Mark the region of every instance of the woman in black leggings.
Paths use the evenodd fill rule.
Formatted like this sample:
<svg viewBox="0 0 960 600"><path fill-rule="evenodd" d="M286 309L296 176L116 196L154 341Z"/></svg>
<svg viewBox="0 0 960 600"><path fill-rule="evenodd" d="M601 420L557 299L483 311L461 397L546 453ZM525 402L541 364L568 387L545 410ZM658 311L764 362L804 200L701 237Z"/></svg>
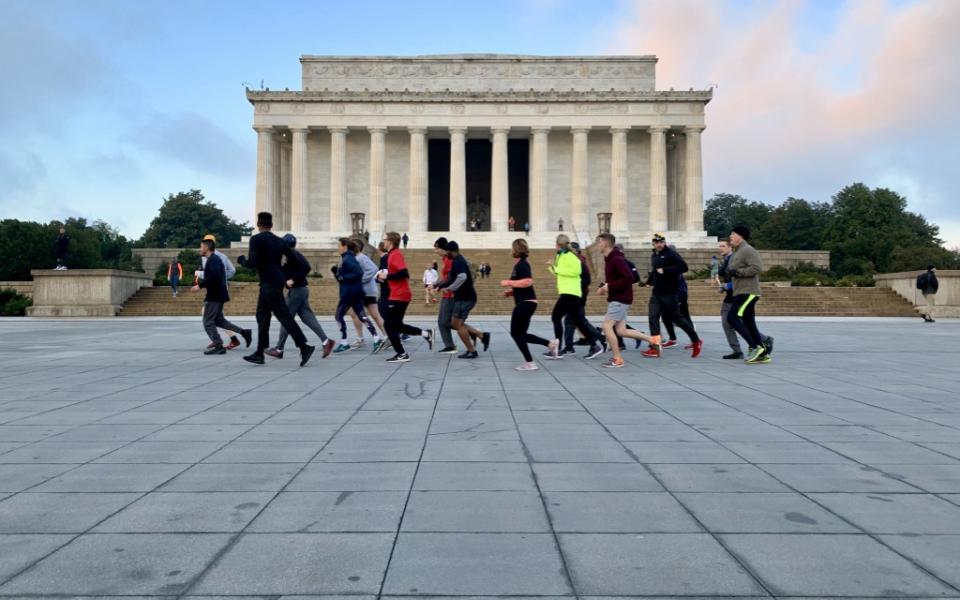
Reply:
<svg viewBox="0 0 960 600"><path fill-rule="evenodd" d="M512 245L513 255L516 260L510 278L500 282L501 287L508 288L504 293L508 296L512 295L515 301L515 306L512 313L510 328L511 335L523 356L525 362L515 368L519 371L535 371L539 368L533 360L528 344L532 343L545 346L550 345L547 339L528 333L529 325L537 307L537 301L533 284L532 271L527 258L529 251L527 242L522 239L515 239Z"/></svg>

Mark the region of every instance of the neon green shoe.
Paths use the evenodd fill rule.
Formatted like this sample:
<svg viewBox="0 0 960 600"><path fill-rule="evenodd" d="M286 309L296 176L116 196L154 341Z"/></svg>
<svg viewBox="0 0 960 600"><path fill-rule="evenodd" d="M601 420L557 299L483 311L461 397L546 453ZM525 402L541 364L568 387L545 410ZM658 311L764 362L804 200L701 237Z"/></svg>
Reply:
<svg viewBox="0 0 960 600"><path fill-rule="evenodd" d="M746 360L747 363L753 363L758 362L759 359L766 354L766 349L762 346L758 346L758 347L751 349Z"/></svg>

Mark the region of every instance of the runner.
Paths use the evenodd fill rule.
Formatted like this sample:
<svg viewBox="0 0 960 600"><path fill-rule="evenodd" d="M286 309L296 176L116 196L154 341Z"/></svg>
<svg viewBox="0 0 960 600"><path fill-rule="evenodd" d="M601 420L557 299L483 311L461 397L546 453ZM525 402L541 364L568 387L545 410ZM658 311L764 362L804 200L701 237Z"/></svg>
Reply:
<svg viewBox="0 0 960 600"><path fill-rule="evenodd" d="M335 319L340 328L341 341L332 352L341 353L355 349L348 341L347 327L345 317L348 311L352 309L367 328L373 336L375 346L379 345L380 338L374 325L367 316L363 306L364 291L362 282L363 276L363 270L356 257L357 244L349 238L339 238L338 243L338 248L341 255L341 262L339 266L332 267L331 271L340 284L339 294L340 298L335 315ZM362 339L356 340L362 344Z"/></svg>
<svg viewBox="0 0 960 600"><path fill-rule="evenodd" d="M200 254L207 259L204 264L203 275L192 289L193 291L206 290L206 294L203 306L203 326L213 345L206 348L203 354L210 355L219 355L226 354L226 349L223 345L222 339L217 330L219 328L239 333L243 336L248 347L252 340L252 331L235 325L227 320L224 315L224 304L230 300L227 285L226 273L222 262L219 257L214 254L215 246L213 241L205 239L200 244Z"/></svg>
<svg viewBox="0 0 960 600"><path fill-rule="evenodd" d="M732 305L728 315L729 322L745 340L749 348L746 363L771 363L772 346L764 343L764 337L758 330L755 319L755 307L761 295L760 281L759 276L763 269L761 256L748 242L750 235L750 229L743 225L736 225L729 236L734 250L726 270L728 276L732 278Z"/></svg>
<svg viewBox="0 0 960 600"><path fill-rule="evenodd" d="M570 250L570 240L566 234L559 234L556 239L556 255L554 261L548 264L549 271L557 277L558 300L553 308L551 317L554 328L554 338L548 346L547 358L557 360L564 356L559 353L560 341L563 336L563 318L570 315L574 324L588 339L591 346L585 358L592 359L602 354L604 350L595 329L586 320L580 311L581 293L581 285L580 278L582 270L581 260Z"/></svg>
<svg viewBox="0 0 960 600"><path fill-rule="evenodd" d="M447 254L452 261L452 265L448 277L435 285L437 289L448 289L454 292L454 302L451 321L451 328L457 331L460 338L467 350L457 357L461 359L473 359L479 357L473 341L477 339L481 340L484 352L488 349L490 341L490 332L483 332L466 324L470 311L476 306L477 296L472 274L468 262L459 252L459 247L456 241L449 241L446 246Z"/></svg>
<svg viewBox="0 0 960 600"><path fill-rule="evenodd" d="M608 347L613 352L613 357L601 366L608 368L620 368L624 366L620 345L620 338L626 337L647 342L656 346L659 341L627 326L627 313L633 301L633 288L635 281L633 270L620 248L616 246L616 237L609 233L603 233L597 237L598 246L605 259L605 282L599 287L598 292L607 295L608 306L603 325Z"/></svg>
<svg viewBox="0 0 960 600"><path fill-rule="evenodd" d="M733 360L744 358L736 330L730 323L728 316L733 303L732 282L727 270L732 253L732 246L728 238L720 238L718 245L721 255L717 276L720 284L720 290L724 295L720 311L722 327L732 353L724 355L722 359Z"/></svg>
<svg viewBox="0 0 960 600"><path fill-rule="evenodd" d="M594 326L587 321L585 310L589 294L592 277L588 262L577 242L570 242L570 248L577 256L581 263L581 274L580 279L581 289L580 306L579 313L585 322L586 322L592 327ZM563 348L560 354L570 354L575 353L574 342L574 332L577 328L575 324L575 320L572 316L568 315L564 318L564 339ZM602 332L594 327L595 335L600 338ZM581 337L586 335L581 332ZM585 342L586 338L580 337Z"/></svg>
<svg viewBox="0 0 960 600"><path fill-rule="evenodd" d="M444 347L438 352L444 354L456 354L458 350L453 340L451 326L454 304L454 293L448 289L443 289L441 296L438 317L438 327ZM446 280L449 276L453 261L446 252L447 238L441 237L435 241L434 248L435 253L441 257L442 263L440 275L440 280Z"/></svg>
<svg viewBox="0 0 960 600"><path fill-rule="evenodd" d="M422 336L427 341L428 349L432 350L433 334L432 329L422 329L404 324L403 320L412 295L409 283L410 276L402 252L398 249L401 242L400 234L396 232L387 232L383 239L383 244L387 254L386 269L379 272L377 280L389 282L389 298L385 320L385 327L391 343L396 353L393 357L389 358L386 362L395 363L408 362L410 358L403 346L400 338L401 334L416 335Z"/></svg>
<svg viewBox="0 0 960 600"><path fill-rule="evenodd" d="M696 358L700 355L703 344L690 320L679 313L678 298L679 276L689 269L681 256L672 248L667 246L665 237L657 232L652 238L653 250L651 257L651 268L647 283L653 286L648 309L650 332L655 342L660 344L660 323L661 317L672 322L683 330L690 338L692 345L692 357ZM642 354L647 357L658 358L662 353L661 348L653 346Z"/></svg>
<svg viewBox="0 0 960 600"><path fill-rule="evenodd" d="M307 276L311 270L311 266L303 254L295 249L297 241L293 234L288 233L282 238L298 257L299 261L284 260L282 267L287 277L286 285L287 289L286 298L287 305L291 315L300 317L301 322L317 334L322 342L322 357L327 359L334 346L334 341L328 338L310 306L309 299L309 287ZM284 346L289 335L282 324L276 347L265 350L266 355L279 359L283 358Z"/></svg>
<svg viewBox="0 0 960 600"><path fill-rule="evenodd" d="M388 307L390 290L388 281L384 280L378 283L378 293L377 306L378 310L386 337L381 343L374 353L379 353L392 345L388 334L386 331L386 322ZM387 270L388 253L382 240L377 247L379 259L379 269L378 274ZM379 282L376 276L375 277L375 283Z"/></svg>
<svg viewBox="0 0 960 600"><path fill-rule="evenodd" d="M507 296L513 296L515 303L511 318L510 329L511 335L523 357L525 361L515 368L518 371L534 371L540 369L534 361L529 349L529 344L533 343L549 347L550 341L528 332L531 319L537 308L537 300L533 284L532 271L527 259L529 252L528 243L523 239L515 239L512 244L512 250L513 256L516 260L510 278L499 282L501 286L508 289L503 293Z"/></svg>
<svg viewBox="0 0 960 600"><path fill-rule="evenodd" d="M225 270L228 289L229 287L229 281L236 275L236 268L228 257L218 249L214 249L214 253L222 262ZM227 351L239 347L240 342L236 335L229 335L230 341L225 347ZM213 234L206 234L203 239L212 241L216 246L217 240ZM206 258L201 256L201 269L204 268ZM224 335L227 335L227 330L224 330ZM207 347L212 347L212 345Z"/></svg>
<svg viewBox="0 0 960 600"><path fill-rule="evenodd" d="M383 319L380 313L378 301L378 285L376 279L378 267L369 256L363 252L366 242L359 238L351 238L356 246L355 255L363 270L362 286L364 295L363 300L364 309L376 325L381 334L379 340L375 339L373 344L372 353L377 353L386 342L386 334ZM362 323L351 308L350 314L358 331L362 347L362 329L358 326Z"/></svg>

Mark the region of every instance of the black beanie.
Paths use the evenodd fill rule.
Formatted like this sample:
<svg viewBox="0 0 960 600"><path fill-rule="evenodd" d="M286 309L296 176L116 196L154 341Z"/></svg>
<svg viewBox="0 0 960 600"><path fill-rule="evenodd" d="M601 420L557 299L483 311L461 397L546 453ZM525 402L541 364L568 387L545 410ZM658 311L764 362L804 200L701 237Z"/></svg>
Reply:
<svg viewBox="0 0 960 600"><path fill-rule="evenodd" d="M747 226L743 225L737 225L732 228L732 233L736 233L746 240L750 240L750 230Z"/></svg>
<svg viewBox="0 0 960 600"><path fill-rule="evenodd" d="M457 242L455 241L450 241L445 245L445 250L449 252L459 252L459 246Z"/></svg>

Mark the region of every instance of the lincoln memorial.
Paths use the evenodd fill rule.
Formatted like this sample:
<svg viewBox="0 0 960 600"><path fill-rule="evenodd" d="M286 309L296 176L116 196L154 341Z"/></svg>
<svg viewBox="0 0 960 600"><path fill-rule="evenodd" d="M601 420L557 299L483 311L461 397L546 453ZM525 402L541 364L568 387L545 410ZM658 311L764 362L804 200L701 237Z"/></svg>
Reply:
<svg viewBox="0 0 960 600"><path fill-rule="evenodd" d="M385 229L409 233L411 247L427 247L441 234L457 240L465 247L506 246L512 238L528 224L531 247L549 247L561 226L574 239L586 241L598 233L598 213L610 213L609 229L629 246L646 244L653 231L663 232L681 248L709 244L703 225L701 140L710 90L664 91L655 89L655 56L572 56L456 55L402 57L301 56L302 90L248 90L257 136L256 210L274 212L275 230L295 232L305 247L330 247L336 238L353 231L352 214L363 213L363 227L375 240Z"/></svg>

